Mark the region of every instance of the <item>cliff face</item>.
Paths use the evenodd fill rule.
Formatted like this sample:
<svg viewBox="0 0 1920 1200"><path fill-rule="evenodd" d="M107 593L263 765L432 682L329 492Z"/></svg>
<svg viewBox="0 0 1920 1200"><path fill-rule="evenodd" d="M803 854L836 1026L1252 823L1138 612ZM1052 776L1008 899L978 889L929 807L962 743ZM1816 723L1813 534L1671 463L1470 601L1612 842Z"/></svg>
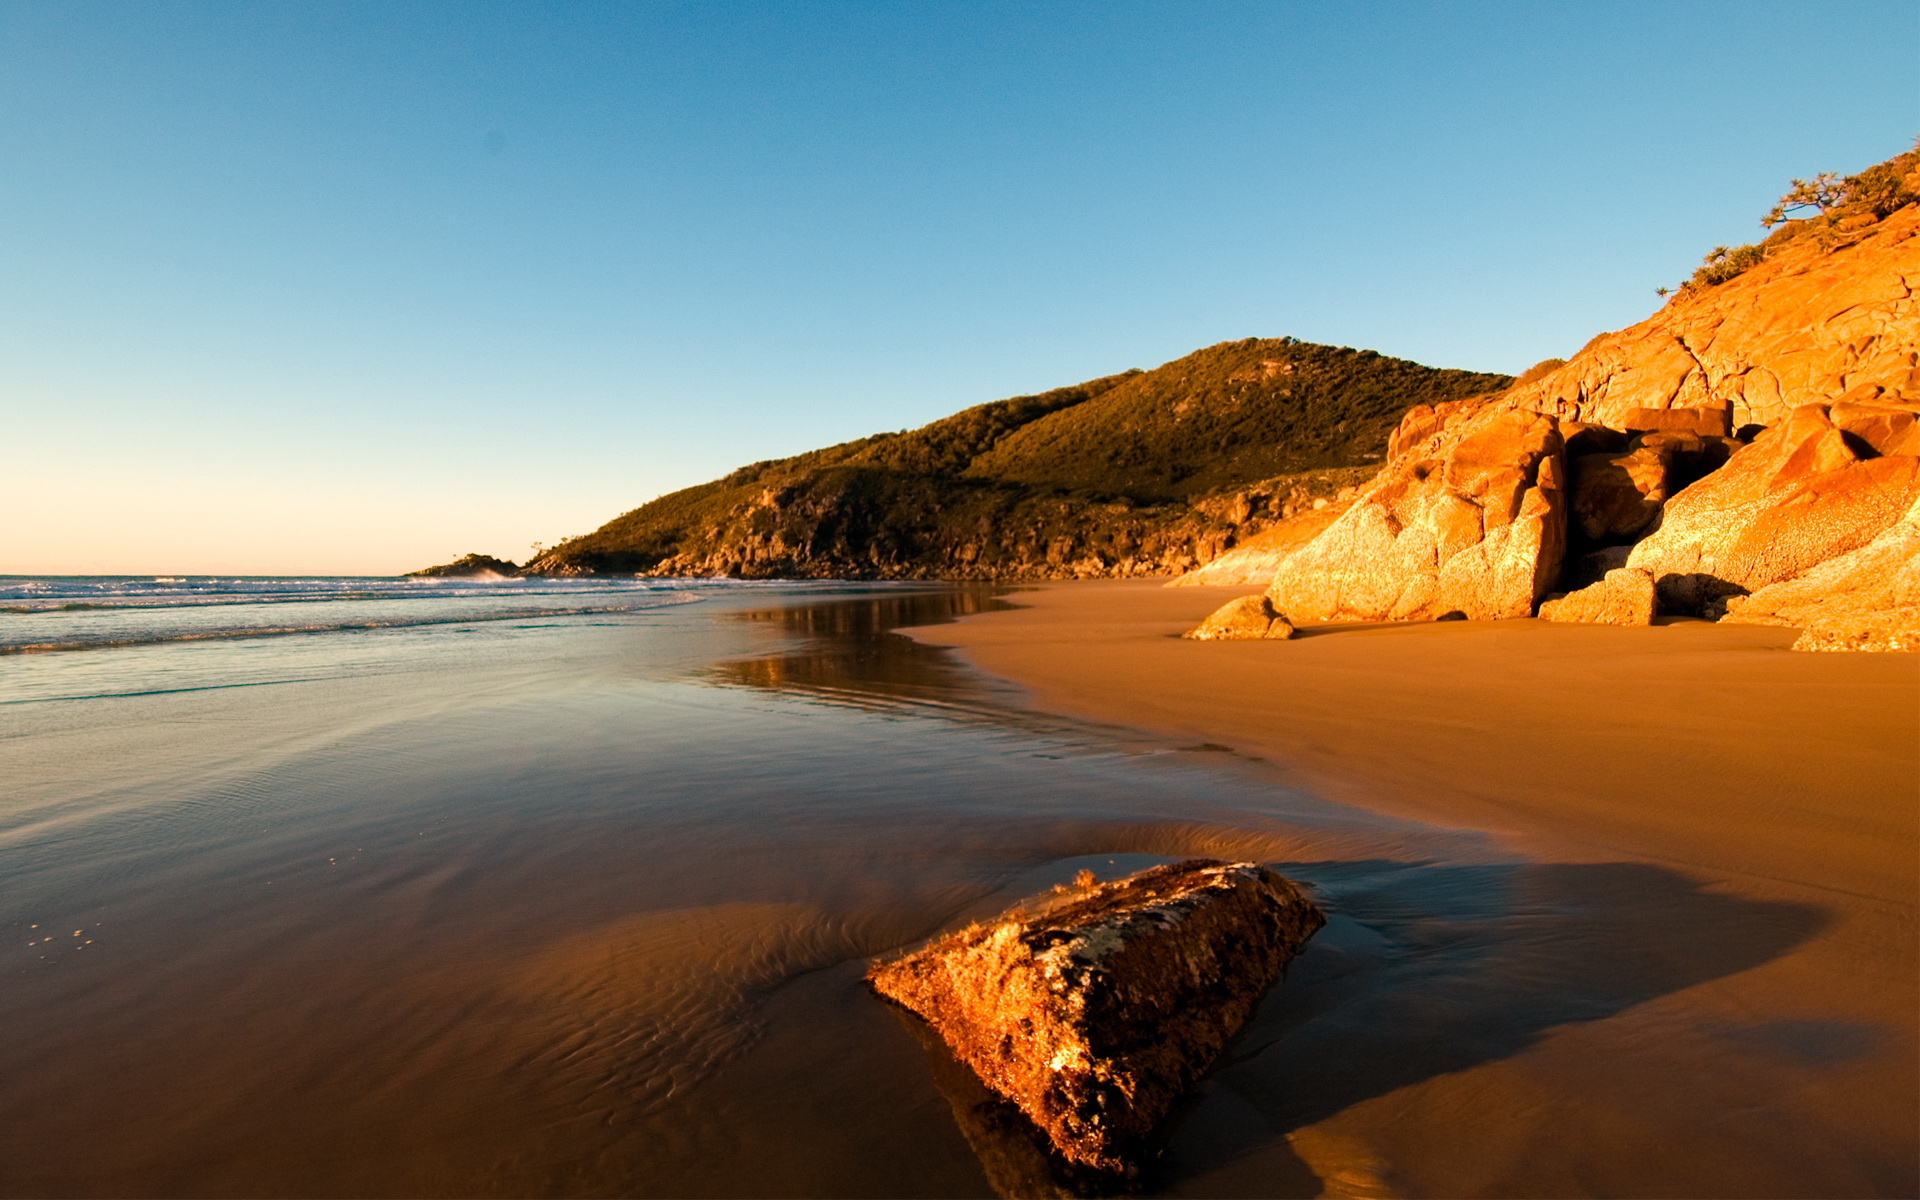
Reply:
<svg viewBox="0 0 1920 1200"><path fill-rule="evenodd" d="M1209 560L1241 541L1353 489L1385 455L1387 435L1406 408L1496 391L1510 377L1431 368L1377 354L1279 339L1247 339L1213 346L1151 371L1133 371L1046 393L981 405L913 431L883 435L741 469L723 479L665 496L540 555L524 573L550 575L621 574L776 577L1016 579L1173 574Z"/></svg>
<svg viewBox="0 0 1920 1200"><path fill-rule="evenodd" d="M1568 420L1626 429L1639 409L1701 408L1725 410L1733 427L1776 424L1799 404L1920 397L1920 362L1915 356L1920 317L1920 208L1909 206L1877 222L1866 213L1834 230L1830 248L1812 236L1795 240L1727 283L1683 290L1654 316L1626 330L1600 335L1564 366L1512 393L1517 405Z"/></svg>

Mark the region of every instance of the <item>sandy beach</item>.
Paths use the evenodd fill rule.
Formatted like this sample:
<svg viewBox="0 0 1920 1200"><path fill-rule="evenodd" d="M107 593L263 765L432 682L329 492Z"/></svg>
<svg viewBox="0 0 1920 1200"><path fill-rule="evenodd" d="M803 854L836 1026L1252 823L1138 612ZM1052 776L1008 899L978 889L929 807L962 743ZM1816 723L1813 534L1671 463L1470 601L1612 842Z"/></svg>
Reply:
<svg viewBox="0 0 1920 1200"><path fill-rule="evenodd" d="M1150 581L1044 585L1009 597L1019 607L913 631L920 640L957 649L970 664L1026 688L1035 708L1260 759L1285 782L1345 803L1446 826L1484 830L1547 870L1586 881L1567 893L1607 914L1617 938L1596 943L1593 970L1620 980L1626 1000L1613 1011L1540 1020L1538 1034L1456 1069L1409 1074L1406 1084L1303 1110L1286 1143L1334 1195L1911 1195L1917 1176L1916 913L1920 876L1920 658L1789 653L1793 631L1679 621L1634 630L1530 621L1306 628L1296 641L1192 643L1176 636L1241 589L1165 589ZM1278 1178L1270 1153L1240 1156L1212 1181L1222 1193ZM1435 1039L1479 1036L1430 1013Z"/></svg>

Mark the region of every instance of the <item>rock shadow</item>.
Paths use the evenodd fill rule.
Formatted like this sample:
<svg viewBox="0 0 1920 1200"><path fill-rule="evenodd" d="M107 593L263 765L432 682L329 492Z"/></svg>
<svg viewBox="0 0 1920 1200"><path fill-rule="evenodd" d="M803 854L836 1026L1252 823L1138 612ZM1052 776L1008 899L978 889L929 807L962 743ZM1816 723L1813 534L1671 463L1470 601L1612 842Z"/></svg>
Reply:
<svg viewBox="0 0 1920 1200"><path fill-rule="evenodd" d="M1428 865L1387 862L1275 864L1284 875L1312 882L1330 922L1291 965L1217 1066L1207 1086L1228 1088L1260 1114L1262 1129L1246 1130L1229 1144L1188 1122L1175 1130L1157 1182L1166 1188L1269 1143L1354 1105L1425 1080L1513 1056L1561 1026L1601 1020L1665 995L1765 964L1808 940L1831 921L1825 910L1803 904L1749 899L1713 892L1675 871L1644 863ZM1205 1142L1207 1162L1192 1154Z"/></svg>
<svg viewBox="0 0 1920 1200"><path fill-rule="evenodd" d="M1828 924L1827 913L1811 906L1748 899L1711 892L1677 872L1649 864L1434 864L1366 861L1271 864L1290 878L1312 883L1330 922L1291 964L1215 1067L1162 1131L1164 1153L1139 1182L1149 1192L1235 1192L1233 1163L1257 1155L1257 1196L1323 1195L1324 1181L1292 1150L1287 1135L1376 1096L1518 1054L1560 1026L1602 1020L1667 994L1761 965L1798 946ZM933 1075L994 1186L1003 1196L1092 1195L1098 1191L1050 1161L1037 1131L961 1066L916 1019L899 1014L927 1048ZM1787 1030L1822 1053L1852 1053L1857 1047L1829 1030Z"/></svg>

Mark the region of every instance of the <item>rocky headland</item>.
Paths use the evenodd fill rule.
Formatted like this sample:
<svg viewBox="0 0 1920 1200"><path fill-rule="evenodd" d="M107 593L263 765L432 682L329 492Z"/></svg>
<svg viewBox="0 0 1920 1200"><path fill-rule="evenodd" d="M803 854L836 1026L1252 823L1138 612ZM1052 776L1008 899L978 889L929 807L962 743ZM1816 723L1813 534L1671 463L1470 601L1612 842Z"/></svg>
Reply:
<svg viewBox="0 0 1920 1200"><path fill-rule="evenodd" d="M589 533L547 549L523 569L529 575L621 575L798 578L1016 580L1173 575L1296 518L1345 502L1384 460L1388 435L1408 407L1499 393L1511 376L1428 367L1366 351L1279 339L1245 339L1211 346L1152 370L1126 372L1051 391L983 404L925 426L741 468L724 478L658 498Z"/></svg>

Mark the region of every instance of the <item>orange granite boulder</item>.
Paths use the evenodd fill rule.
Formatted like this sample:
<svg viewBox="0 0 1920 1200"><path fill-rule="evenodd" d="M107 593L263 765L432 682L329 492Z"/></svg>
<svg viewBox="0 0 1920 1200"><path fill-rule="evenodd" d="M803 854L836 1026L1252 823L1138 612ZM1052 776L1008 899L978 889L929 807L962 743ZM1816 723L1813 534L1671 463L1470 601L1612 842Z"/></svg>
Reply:
<svg viewBox="0 0 1920 1200"><path fill-rule="evenodd" d="M1476 408L1409 412L1395 438L1395 456L1334 525L1281 562L1267 593L1275 609L1297 620L1430 620L1448 618L1490 619L1529 616L1557 576L1565 546L1563 442L1555 419L1497 402Z"/></svg>
<svg viewBox="0 0 1920 1200"><path fill-rule="evenodd" d="M1285 640L1295 636L1296 631L1293 625L1273 607L1265 595L1239 597L1222 606L1195 628L1181 636L1193 640Z"/></svg>
<svg viewBox="0 0 1920 1200"><path fill-rule="evenodd" d="M1243 1024L1278 972L1324 922L1323 914L1289 882L1257 864L1190 859L1098 885L1090 876L984 924L975 924L870 969L867 979L876 992L921 1016L986 1086L1013 1103L1046 1137L1068 1169L1116 1178L1132 1177L1153 1131Z"/></svg>
<svg viewBox="0 0 1920 1200"><path fill-rule="evenodd" d="M1630 568L1609 570L1601 581L1563 596L1547 600L1540 606L1539 617L1555 622L1621 625L1650 625L1657 610L1656 594L1653 578L1647 571Z"/></svg>
<svg viewBox="0 0 1920 1200"><path fill-rule="evenodd" d="M1634 547L1627 564L1653 574L1664 611L1716 615L1723 601L1796 576L1867 543L1895 522L1920 495L1920 460L1908 455L1876 456L1870 446L1833 423L1826 405L1806 405L1735 454L1726 465L1667 501L1657 529Z"/></svg>
<svg viewBox="0 0 1920 1200"><path fill-rule="evenodd" d="M1822 563L1794 579L1768 585L1747 596L1728 600L1725 622L1793 626L1804 631L1792 649L1815 651L1920 651L1920 500L1904 516L1865 545Z"/></svg>

